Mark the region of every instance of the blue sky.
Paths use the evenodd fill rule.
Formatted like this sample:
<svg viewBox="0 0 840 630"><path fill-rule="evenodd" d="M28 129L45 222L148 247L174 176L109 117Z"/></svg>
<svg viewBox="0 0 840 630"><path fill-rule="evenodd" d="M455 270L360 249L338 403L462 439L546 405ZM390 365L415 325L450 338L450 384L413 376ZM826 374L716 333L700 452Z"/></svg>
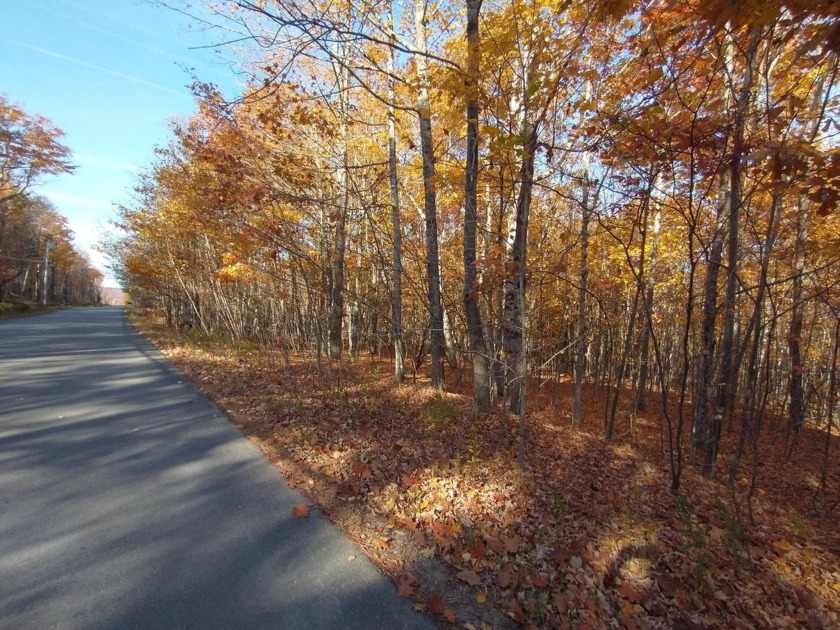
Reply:
<svg viewBox="0 0 840 630"><path fill-rule="evenodd" d="M60 213L67 217L79 247L89 253L94 263L106 273L104 257L92 250L114 216L113 204L129 201L138 170L152 161L154 147L169 139L168 121L191 114L196 109L187 85L192 81L186 68L194 68L199 79L217 83L229 94L236 88L232 72L223 61L219 50L199 47L211 45L218 36L191 26L191 20L182 14L139 0L3 0L3 26L0 42L0 90L30 113L47 117L66 134L62 142L72 149L76 172L42 181L34 191L50 199ZM108 276L105 285L116 284Z"/></svg>

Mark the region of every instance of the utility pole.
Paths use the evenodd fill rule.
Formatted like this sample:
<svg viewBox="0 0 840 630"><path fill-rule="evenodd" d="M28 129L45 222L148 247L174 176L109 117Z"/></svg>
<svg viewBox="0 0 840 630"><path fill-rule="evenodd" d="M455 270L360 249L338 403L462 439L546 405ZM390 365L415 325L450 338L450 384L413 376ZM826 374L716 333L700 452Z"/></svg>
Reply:
<svg viewBox="0 0 840 630"><path fill-rule="evenodd" d="M42 302L45 307L48 303L48 281L49 259L49 252L55 248L55 244L49 239L46 240L45 252L43 273L42 296Z"/></svg>

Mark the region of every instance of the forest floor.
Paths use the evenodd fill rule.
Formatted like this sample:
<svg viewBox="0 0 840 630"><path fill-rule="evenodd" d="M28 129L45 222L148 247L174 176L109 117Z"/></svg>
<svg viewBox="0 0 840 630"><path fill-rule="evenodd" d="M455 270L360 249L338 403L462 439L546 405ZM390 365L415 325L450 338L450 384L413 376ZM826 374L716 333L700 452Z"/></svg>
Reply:
<svg viewBox="0 0 840 630"><path fill-rule="evenodd" d="M24 300L25 301L5 302L0 302L0 319L7 319L24 316L28 316L52 312L64 308L60 305L49 305L45 306L35 302Z"/></svg>
<svg viewBox="0 0 840 630"><path fill-rule="evenodd" d="M311 357L292 357L287 366L280 351L173 332L149 314L134 313L131 321L229 415L238 428L261 448L268 458L396 582L399 593L446 624L467 628L535 627L556 628L840 628L840 438L831 438L827 493L816 501L826 434L808 426L795 436L768 423L756 450L749 443L734 494L726 488L725 477L737 435L725 434L716 480L704 480L694 466L685 464L679 497L672 495L668 443L664 421L654 409L637 417L632 444L625 412L618 417L618 430L628 432L607 444L603 438L605 392L593 386L585 389L583 423L571 425L571 383L548 381L528 396L527 465L521 470L515 460L516 420L499 412L483 415L470 412L469 373L451 374L446 394L435 394L424 377L396 387L390 361L367 357L326 365L321 375ZM751 483L755 484L750 509L747 498Z"/></svg>

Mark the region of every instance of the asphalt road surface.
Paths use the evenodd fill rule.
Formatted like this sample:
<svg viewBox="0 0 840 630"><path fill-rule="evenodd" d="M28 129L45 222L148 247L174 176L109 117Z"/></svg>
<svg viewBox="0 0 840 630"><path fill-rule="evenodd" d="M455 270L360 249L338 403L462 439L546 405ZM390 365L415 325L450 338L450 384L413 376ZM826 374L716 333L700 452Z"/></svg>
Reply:
<svg viewBox="0 0 840 630"><path fill-rule="evenodd" d="M70 309L46 315L0 322L0 628L41 630L51 628L117 629L136 628L265 629L434 628L433 621L413 611L409 600L399 597L392 583L315 510L305 520L292 517L292 507L306 499L286 486L280 474L219 410L127 323L120 307Z"/></svg>

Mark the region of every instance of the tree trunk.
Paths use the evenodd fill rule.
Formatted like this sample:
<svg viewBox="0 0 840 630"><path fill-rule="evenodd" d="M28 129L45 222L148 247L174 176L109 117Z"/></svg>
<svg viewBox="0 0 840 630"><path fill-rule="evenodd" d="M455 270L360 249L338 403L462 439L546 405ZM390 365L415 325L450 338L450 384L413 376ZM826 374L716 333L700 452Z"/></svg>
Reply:
<svg viewBox="0 0 840 630"><path fill-rule="evenodd" d="M827 491L827 479L829 470L830 458L830 448L832 440L832 431L834 423L835 408L838 386L837 377L838 347L840 347L840 315L835 320L835 324L829 372L826 437L823 449L820 481L817 492L818 497L824 499Z"/></svg>
<svg viewBox="0 0 840 630"><path fill-rule="evenodd" d="M524 320L525 267L527 252L527 234L534 173L535 155L537 140L537 126L526 118L522 136L525 140L522 161L520 168L520 186L517 201L513 240L508 252L502 322L504 347L508 365L513 366L513 378L509 390L509 409L515 413L521 413L521 396L527 373L527 357L525 357Z"/></svg>
<svg viewBox="0 0 840 630"><path fill-rule="evenodd" d="M781 196L777 194L773 196L763 247L759 284L753 314L745 336L752 336L750 352L746 373L743 407L741 413L741 428L739 439L730 469L728 480L730 487L734 485L749 426L750 417L754 404L757 379L761 336L763 328L761 322L764 300L768 285L769 266L775 243L781 209ZM702 474L708 478L713 478L719 445L720 427L716 426L718 433L716 442L712 442L706 451ZM753 436L754 444L759 438L757 430Z"/></svg>
<svg viewBox="0 0 840 630"><path fill-rule="evenodd" d="M789 396L789 426L797 431L804 426L805 412L804 390L802 381L803 363L801 349L801 340L804 315L803 286L808 225L809 198L802 194L797 205L795 250L793 268L794 274L792 292L793 305L788 340L788 346L790 359ZM814 119L808 140L811 145L820 137L821 124L824 118L825 109L823 100L826 92L825 76L822 76L818 83L813 96L813 107L821 113ZM830 94L837 71L836 64L826 93Z"/></svg>
<svg viewBox="0 0 840 630"><path fill-rule="evenodd" d="M479 17L482 0L467 0L467 103L466 107L467 125L467 146L465 184L465 211L463 252L464 256L464 300L473 375L473 406L483 412L489 408L490 398L489 365L479 308L478 293L476 282L477 185L478 171L478 123L479 111L477 79L479 72Z"/></svg>
<svg viewBox="0 0 840 630"><path fill-rule="evenodd" d="M354 273L354 289L353 304L350 315L348 340L349 344L349 350L351 358L355 360L357 357L361 333L362 313L361 309L362 299L362 278L363 252L365 248L367 239L367 222L365 222L364 227L360 229L356 265Z"/></svg>
<svg viewBox="0 0 840 630"><path fill-rule="evenodd" d="M392 323L395 359L394 368L395 381L400 384L404 382L405 374L405 368L402 325L402 293L401 289L402 271L401 229L398 182L396 143L395 84L394 79L395 67L394 50L393 45L388 48L388 97L389 101L388 114L389 179L393 242L393 284L392 307ZM393 5L388 8L388 18L389 32L393 34ZM391 42L393 44L393 35L389 35Z"/></svg>
<svg viewBox="0 0 840 630"><path fill-rule="evenodd" d="M733 400L737 382L736 354L734 350L736 297L737 287L740 212L742 203L741 178L745 150L744 137L747 110L752 96L753 68L760 37L756 33L746 56L743 81L736 101L735 128L733 135L733 152L730 169L730 215L727 248L727 261L728 265L725 304L725 317L721 353L721 371L716 406L710 423L708 435L704 445L705 455L703 475L710 478L714 473L714 464L718 453L724 413Z"/></svg>
<svg viewBox="0 0 840 630"><path fill-rule="evenodd" d="M587 172L584 172L584 177L582 207L582 220L580 238L581 247L580 274L578 292L578 323L576 343L576 354L574 372L574 399L572 424L580 424L582 417L582 393L584 378L586 347L586 299L588 284L588 251L590 212L589 203L590 185Z"/></svg>
<svg viewBox="0 0 840 630"><path fill-rule="evenodd" d="M791 428L798 431L804 424L804 395L802 377L802 369L801 342L804 314L804 302L802 298L805 260L806 218L807 199L804 194L797 205L795 248L793 267L794 275L793 279L792 296L793 305L791 313L790 329L788 335L788 346L790 359L789 396L789 423Z"/></svg>
<svg viewBox="0 0 840 630"><path fill-rule="evenodd" d="M707 439L709 402L713 396L713 382L715 358L715 326L718 309L718 279L721 266L724 240L722 234L723 227L730 213L730 196L729 173L721 174L719 202L716 226L709 248L700 334L700 370L693 409L694 420L692 430L692 454L696 455L704 450Z"/></svg>
<svg viewBox="0 0 840 630"><path fill-rule="evenodd" d="M660 178L658 176L654 181L655 187L651 201L656 204L653 222L653 237L646 281L647 287L643 305L645 318L645 323L643 327L640 354L640 364L638 388L634 407L634 411L646 411L647 407L646 400L646 390L648 386L650 357L650 339L655 281L655 274L658 260L659 246L659 240L661 229L661 204L656 198L655 188Z"/></svg>
<svg viewBox="0 0 840 630"><path fill-rule="evenodd" d="M345 213L347 201L346 186L342 192L342 207L339 211L334 230L334 247L332 262L330 308L328 326L329 345L328 350L330 359L340 359L342 355L343 339L342 333L344 309L344 270L345 254L346 218ZM342 183L346 184L346 168L342 175Z"/></svg>
<svg viewBox="0 0 840 630"><path fill-rule="evenodd" d="M341 140L341 157L338 194L340 201L337 209L334 233L334 249L332 255L332 262L330 308L328 320L328 355L330 359L341 359L343 348L344 294L344 281L346 238L346 223L349 204L349 163L346 93L348 80L346 66L342 65L337 68L340 116L339 133Z"/></svg>
<svg viewBox="0 0 840 630"><path fill-rule="evenodd" d="M426 263L430 320L430 332L431 386L436 389L443 388L443 368L442 359L444 351L443 322L440 281L436 207L436 183L434 150L432 136L431 113L428 94L428 72L425 54L427 50L426 35L426 0L416 0L414 17L418 52L416 62L419 81L417 108L420 129L424 184L424 201L426 244Z"/></svg>

